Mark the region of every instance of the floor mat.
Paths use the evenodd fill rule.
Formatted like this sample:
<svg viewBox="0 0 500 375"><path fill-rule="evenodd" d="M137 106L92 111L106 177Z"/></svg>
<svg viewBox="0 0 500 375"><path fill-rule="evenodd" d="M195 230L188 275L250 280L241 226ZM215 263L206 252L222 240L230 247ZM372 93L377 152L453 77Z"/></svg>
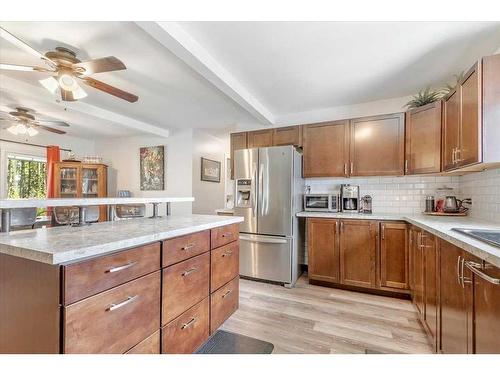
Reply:
<svg viewBox="0 0 500 375"><path fill-rule="evenodd" d="M221 330L218 330L204 345L197 350L196 354L270 354L274 349L274 345L268 342L256 339L246 336Z"/></svg>

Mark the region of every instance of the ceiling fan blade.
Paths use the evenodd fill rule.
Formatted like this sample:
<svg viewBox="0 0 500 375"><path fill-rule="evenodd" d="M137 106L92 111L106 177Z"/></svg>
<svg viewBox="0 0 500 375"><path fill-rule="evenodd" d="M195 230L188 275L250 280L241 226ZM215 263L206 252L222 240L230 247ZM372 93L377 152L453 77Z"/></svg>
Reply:
<svg viewBox="0 0 500 375"><path fill-rule="evenodd" d="M20 65L6 64L0 63L0 69L4 70L25 71L29 71L50 72L54 72L54 70L52 70L40 67L28 66Z"/></svg>
<svg viewBox="0 0 500 375"><path fill-rule="evenodd" d="M42 125L32 123L32 124L29 125L35 128L39 128L53 133L60 134L66 134L66 132L61 130L57 129Z"/></svg>
<svg viewBox="0 0 500 375"><path fill-rule="evenodd" d="M0 27L0 37L8 41L13 44L19 48L24 50L29 53L46 61L54 67L58 66L55 62L48 58L44 55L30 46L29 45L6 30Z"/></svg>
<svg viewBox="0 0 500 375"><path fill-rule="evenodd" d="M70 125L67 123L62 121L44 120L36 120L35 124L39 125L43 125L47 126L52 125L65 127L69 127Z"/></svg>
<svg viewBox="0 0 500 375"><path fill-rule="evenodd" d="M117 71L126 69L126 66L117 58L113 56L101 58L73 64L73 68L77 67L78 68L82 68L85 70L83 74L87 75L104 72Z"/></svg>
<svg viewBox="0 0 500 375"><path fill-rule="evenodd" d="M88 85L102 91L132 103L138 101L138 96L124 91L100 81L94 79L90 77L81 77L82 80Z"/></svg>

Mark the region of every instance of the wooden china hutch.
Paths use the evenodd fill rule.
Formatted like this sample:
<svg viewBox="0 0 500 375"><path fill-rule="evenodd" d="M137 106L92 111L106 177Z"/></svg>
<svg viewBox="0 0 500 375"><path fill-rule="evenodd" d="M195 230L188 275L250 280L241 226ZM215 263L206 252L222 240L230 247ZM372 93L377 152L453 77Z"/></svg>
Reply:
<svg viewBox="0 0 500 375"><path fill-rule="evenodd" d="M107 196L107 166L103 164L89 164L78 162L57 162L55 165L55 173L54 178L55 190L54 194L55 198L99 198ZM99 221L107 221L107 211L106 206L100 206L99 211Z"/></svg>

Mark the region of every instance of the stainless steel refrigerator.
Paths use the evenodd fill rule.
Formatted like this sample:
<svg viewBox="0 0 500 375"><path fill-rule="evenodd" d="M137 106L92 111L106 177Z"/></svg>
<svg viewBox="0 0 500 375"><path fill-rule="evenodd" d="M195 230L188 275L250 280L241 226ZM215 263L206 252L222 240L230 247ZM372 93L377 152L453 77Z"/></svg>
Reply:
<svg viewBox="0 0 500 375"><path fill-rule="evenodd" d="M252 278L277 282L289 287L294 285L300 273L299 266L299 253L303 253L303 223L294 215L302 209L302 197L304 185L301 175L302 157L293 146L283 146L240 150L234 152L235 201L234 210L236 216L243 216L245 220L240 227L240 275Z"/></svg>

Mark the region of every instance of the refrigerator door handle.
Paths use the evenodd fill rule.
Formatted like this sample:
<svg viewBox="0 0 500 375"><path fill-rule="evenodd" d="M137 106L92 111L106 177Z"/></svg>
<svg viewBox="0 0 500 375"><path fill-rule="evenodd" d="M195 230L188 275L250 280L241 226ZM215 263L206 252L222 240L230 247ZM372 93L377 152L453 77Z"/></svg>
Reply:
<svg viewBox="0 0 500 375"><path fill-rule="evenodd" d="M254 217L257 215L257 203L256 199L258 195L258 191L257 170L257 166L255 162L253 166L254 167L253 174L253 181L254 187L252 190L253 197L252 198L252 205L253 205L252 209L252 213Z"/></svg>
<svg viewBox="0 0 500 375"><path fill-rule="evenodd" d="M264 210L265 208L264 195L263 176L264 164L260 164L259 167L259 183L258 181L259 189L259 205L261 208L261 216L264 216Z"/></svg>
<svg viewBox="0 0 500 375"><path fill-rule="evenodd" d="M261 243L268 243L283 244L287 243L287 239L269 238L254 238L249 236L241 235L239 237L240 240L245 241Z"/></svg>

